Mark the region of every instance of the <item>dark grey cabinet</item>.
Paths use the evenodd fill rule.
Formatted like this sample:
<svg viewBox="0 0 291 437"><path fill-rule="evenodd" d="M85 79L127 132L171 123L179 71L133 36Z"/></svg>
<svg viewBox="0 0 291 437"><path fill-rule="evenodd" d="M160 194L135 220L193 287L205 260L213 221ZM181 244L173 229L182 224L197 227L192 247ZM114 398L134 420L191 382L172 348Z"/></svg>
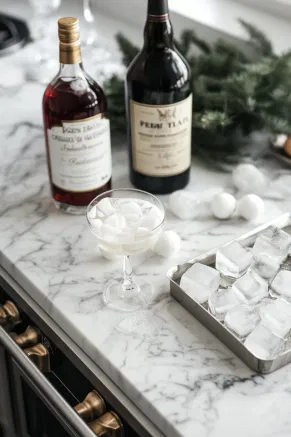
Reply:
<svg viewBox="0 0 291 437"><path fill-rule="evenodd" d="M15 437L14 419L13 415L12 404L11 390L8 371L8 357L4 348L0 343L0 437Z"/></svg>

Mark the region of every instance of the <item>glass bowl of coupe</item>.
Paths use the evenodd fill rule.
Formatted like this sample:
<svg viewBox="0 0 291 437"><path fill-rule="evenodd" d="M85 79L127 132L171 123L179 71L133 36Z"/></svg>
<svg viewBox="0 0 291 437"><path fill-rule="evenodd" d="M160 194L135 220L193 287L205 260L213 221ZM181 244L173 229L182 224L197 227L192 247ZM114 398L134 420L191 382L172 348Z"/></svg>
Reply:
<svg viewBox="0 0 291 437"><path fill-rule="evenodd" d="M139 277L134 279L129 259L130 255L142 253L152 248L158 240L163 227L165 212L163 205L155 196L143 191L132 189L114 189L106 192L96 197L89 205L87 209L87 218L90 229L96 237L100 249L105 252L123 256L123 278L116 278L109 282L104 290L103 297L105 303L113 308L125 311L134 311L147 306L151 303L153 296L153 284Z"/></svg>

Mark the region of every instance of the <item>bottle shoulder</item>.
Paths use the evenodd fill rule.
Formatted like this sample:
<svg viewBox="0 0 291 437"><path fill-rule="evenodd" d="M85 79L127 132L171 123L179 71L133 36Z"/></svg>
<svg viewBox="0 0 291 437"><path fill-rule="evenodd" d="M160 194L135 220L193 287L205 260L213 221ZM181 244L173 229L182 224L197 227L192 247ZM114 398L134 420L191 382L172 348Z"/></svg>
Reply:
<svg viewBox="0 0 291 437"><path fill-rule="evenodd" d="M45 90L43 98L43 106L44 110L51 111L55 114L58 113L63 116L68 116L65 118L77 118L73 115L84 112L85 116L87 112L91 116L103 112L107 112L107 103L105 95L102 88L89 76L84 71L84 74L72 78L64 77L57 75L50 83Z"/></svg>
<svg viewBox="0 0 291 437"><path fill-rule="evenodd" d="M156 50L148 52L144 49L139 53L129 66L127 73L127 82L136 81L144 84L157 89L160 85L167 86L171 89L176 87L180 87L191 81L191 71L187 62L179 52L174 48L168 48L161 50Z"/></svg>

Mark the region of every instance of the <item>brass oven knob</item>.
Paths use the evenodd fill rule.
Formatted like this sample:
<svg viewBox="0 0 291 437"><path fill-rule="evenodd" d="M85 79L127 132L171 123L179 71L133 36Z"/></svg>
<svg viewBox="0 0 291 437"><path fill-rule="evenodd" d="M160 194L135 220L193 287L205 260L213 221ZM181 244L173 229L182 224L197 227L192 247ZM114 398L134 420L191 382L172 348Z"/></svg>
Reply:
<svg viewBox="0 0 291 437"><path fill-rule="evenodd" d="M92 430L98 437L124 437L124 429L121 421L117 414L113 412L107 412L102 416L94 421L89 423L88 425Z"/></svg>
<svg viewBox="0 0 291 437"><path fill-rule="evenodd" d="M39 342L41 338L41 334L38 328L29 326L25 331L25 332L19 335L15 334L16 333L11 333L11 335L15 342L23 349L25 349L35 345Z"/></svg>
<svg viewBox="0 0 291 437"><path fill-rule="evenodd" d="M39 369L41 371L45 373L46 373L50 372L51 368L50 363L50 355L48 349L41 343L38 344L32 347L24 349L24 353L30 358Z"/></svg>
<svg viewBox="0 0 291 437"><path fill-rule="evenodd" d="M8 301L2 306L0 306L0 326L2 326L8 331L12 330L15 326L21 322L19 311L14 303L10 301Z"/></svg>
<svg viewBox="0 0 291 437"><path fill-rule="evenodd" d="M86 397L83 402L80 403L74 407L75 410L82 419L86 422L90 422L99 417L103 415L106 411L106 407L104 399L101 397L97 391L91 391Z"/></svg>

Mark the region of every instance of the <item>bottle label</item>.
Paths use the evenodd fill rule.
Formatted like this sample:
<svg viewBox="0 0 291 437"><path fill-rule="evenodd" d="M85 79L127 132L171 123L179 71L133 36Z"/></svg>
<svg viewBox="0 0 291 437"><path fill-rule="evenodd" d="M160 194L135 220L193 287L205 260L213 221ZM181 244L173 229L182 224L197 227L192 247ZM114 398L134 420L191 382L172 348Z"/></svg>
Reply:
<svg viewBox="0 0 291 437"><path fill-rule="evenodd" d="M85 192L97 189L105 184L110 180L112 172L110 129L110 123L108 119L102 118L102 113L90 118L74 121L62 121L62 126L55 126L51 129L48 129L48 139L50 163L52 182L58 187L64 190L72 192Z"/></svg>
<svg viewBox="0 0 291 437"><path fill-rule="evenodd" d="M131 121L132 143L133 165L134 170L144 175L160 177L173 176L182 173L188 169L191 163L191 138L192 116L192 94L186 99L177 103L169 105L148 105L139 103L131 100Z"/></svg>

